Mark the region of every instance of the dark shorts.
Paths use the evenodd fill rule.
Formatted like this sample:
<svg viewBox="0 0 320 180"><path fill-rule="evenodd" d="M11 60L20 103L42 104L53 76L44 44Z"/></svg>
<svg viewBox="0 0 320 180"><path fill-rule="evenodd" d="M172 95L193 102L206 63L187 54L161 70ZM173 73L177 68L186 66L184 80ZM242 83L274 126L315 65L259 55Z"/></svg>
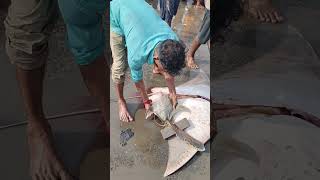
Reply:
<svg viewBox="0 0 320 180"><path fill-rule="evenodd" d="M158 3L159 3L160 13L160 17L170 25L173 18L177 13L180 1L181 0L159 0Z"/></svg>
<svg viewBox="0 0 320 180"><path fill-rule="evenodd" d="M210 10L207 10L207 8L200 28L200 30L198 35L199 41L202 44L208 43L207 42L210 38Z"/></svg>

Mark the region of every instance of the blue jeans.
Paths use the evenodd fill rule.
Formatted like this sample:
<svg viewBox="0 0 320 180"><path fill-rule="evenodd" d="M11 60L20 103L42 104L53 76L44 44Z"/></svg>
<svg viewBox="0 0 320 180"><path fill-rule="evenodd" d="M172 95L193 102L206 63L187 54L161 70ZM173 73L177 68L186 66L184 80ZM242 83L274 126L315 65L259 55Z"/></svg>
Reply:
<svg viewBox="0 0 320 180"><path fill-rule="evenodd" d="M160 11L160 15L163 20L167 22L169 26L171 26L171 22L174 15L175 16L177 12L179 6L180 0L159 0L158 3L159 3Z"/></svg>

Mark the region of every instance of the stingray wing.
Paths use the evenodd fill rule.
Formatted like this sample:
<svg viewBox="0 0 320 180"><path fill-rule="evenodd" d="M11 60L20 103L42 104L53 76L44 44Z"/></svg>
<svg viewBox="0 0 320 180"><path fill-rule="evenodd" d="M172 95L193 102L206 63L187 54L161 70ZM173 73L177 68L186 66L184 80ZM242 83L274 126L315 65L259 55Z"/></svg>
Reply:
<svg viewBox="0 0 320 180"><path fill-rule="evenodd" d="M197 152L198 151L196 148L189 144L185 142L180 140L180 139L176 137L171 139L168 141L169 149L167 165L164 175L164 177L170 175L176 171L189 161Z"/></svg>

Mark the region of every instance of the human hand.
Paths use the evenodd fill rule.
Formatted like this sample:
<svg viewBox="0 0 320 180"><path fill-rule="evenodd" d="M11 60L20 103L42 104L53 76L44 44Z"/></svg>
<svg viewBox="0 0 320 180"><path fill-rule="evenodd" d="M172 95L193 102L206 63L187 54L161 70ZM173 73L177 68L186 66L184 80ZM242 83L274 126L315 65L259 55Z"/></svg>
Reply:
<svg viewBox="0 0 320 180"><path fill-rule="evenodd" d="M146 100L145 102L144 100L144 105L146 114L146 118L144 119L148 120L151 120L154 114L153 111L152 105L152 101L150 100Z"/></svg>

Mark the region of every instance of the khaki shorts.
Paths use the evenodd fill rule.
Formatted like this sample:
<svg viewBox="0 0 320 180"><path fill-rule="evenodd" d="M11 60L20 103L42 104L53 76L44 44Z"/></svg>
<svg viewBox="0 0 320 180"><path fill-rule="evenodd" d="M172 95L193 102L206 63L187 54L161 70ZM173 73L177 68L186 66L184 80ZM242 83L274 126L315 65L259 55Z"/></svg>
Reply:
<svg viewBox="0 0 320 180"><path fill-rule="evenodd" d="M10 6L8 10L8 15L4 22L6 30L6 47L7 53L11 62L15 64L22 69L29 70L37 68L43 65L48 55L48 39L49 35L53 28L53 26L57 16L58 9L57 0L12 0Z"/></svg>
<svg viewBox="0 0 320 180"><path fill-rule="evenodd" d="M125 45L125 38L122 36L110 31L110 43L112 54L113 60L112 69L111 67L112 73L112 78L114 82L114 83L121 84L119 83L124 83L125 79L125 74L128 67L127 56L127 51Z"/></svg>
<svg viewBox="0 0 320 180"><path fill-rule="evenodd" d="M48 38L51 33L58 15L59 8L67 28L67 33L68 45L75 58L76 63L80 65L88 65L104 53L105 45L104 29L102 25L102 18L105 14L106 4L107 4L105 0L92 0L88 1L78 0L13 0L8 11L8 15L4 22L6 30L6 48L10 61L22 69L29 70L39 68L45 64L48 54Z"/></svg>

